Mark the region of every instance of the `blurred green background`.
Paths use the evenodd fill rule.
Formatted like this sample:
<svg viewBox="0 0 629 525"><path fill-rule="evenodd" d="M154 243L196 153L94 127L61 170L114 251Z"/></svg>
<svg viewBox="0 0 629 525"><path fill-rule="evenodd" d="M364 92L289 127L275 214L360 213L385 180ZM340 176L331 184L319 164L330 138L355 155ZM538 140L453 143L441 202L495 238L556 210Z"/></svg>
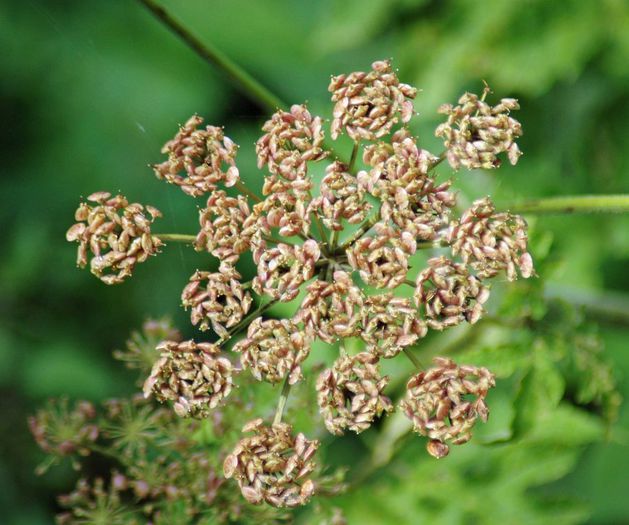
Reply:
<svg viewBox="0 0 629 525"><path fill-rule="evenodd" d="M64 394L96 400L131 392L132 380L109 355L146 316L170 315L191 335L187 315L178 308L180 289L196 267L211 264L208 257L174 245L136 270L135 277L120 287L108 287L74 266L75 248L63 240L80 197L97 190L122 191L129 199L156 205L165 214L158 231L195 233L198 202L155 179L146 164L160 160L159 148L192 113L197 112L210 123L225 126L227 134L242 146L239 156L242 176L254 189L261 186L252 147L266 114L200 59L133 0L15 0L0 4L0 143L2 162L0 222L0 523L49 524L55 511L55 494L71 488L72 472L61 469L38 479L33 471L41 457L26 428L26 417L48 397ZM499 204L562 194L627 193L629 184L629 7L627 0L337 0L188 0L163 3L197 36L214 44L289 103L308 101L313 112L329 117L328 75L364 69L374 60L392 57L402 80L422 89L414 105L420 114L414 129L423 146L438 154L441 148L432 134L441 102L454 102L465 89L480 91L484 79L498 96L519 97L523 156L516 168L505 167L496 173L456 173L455 178L466 200L490 191ZM629 396L629 219L621 215L541 216L532 221L536 231L552 233L556 262L544 277L561 296L618 310L613 319L588 309L604 342L625 398ZM543 491L575 499L590 510L578 519L595 524L629 524L629 411L625 406L610 440L583 448L574 472ZM403 513L408 503L402 497L396 504L403 522L417 523ZM487 523L515 523L507 515ZM481 483L474 496L482 500L486 491ZM408 483L430 482L414 477Z"/></svg>

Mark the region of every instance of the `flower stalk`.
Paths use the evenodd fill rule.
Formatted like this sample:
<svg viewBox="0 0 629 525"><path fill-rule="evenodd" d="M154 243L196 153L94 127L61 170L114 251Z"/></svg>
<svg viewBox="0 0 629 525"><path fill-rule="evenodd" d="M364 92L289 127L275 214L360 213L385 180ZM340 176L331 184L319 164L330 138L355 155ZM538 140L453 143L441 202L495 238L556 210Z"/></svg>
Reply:
<svg viewBox="0 0 629 525"><path fill-rule="evenodd" d="M223 72L246 96L266 110L273 112L287 105L237 64L230 59L218 49L207 43L203 43L196 37L154 0L138 0L158 19L164 24L199 56L208 63Z"/></svg>
<svg viewBox="0 0 629 525"><path fill-rule="evenodd" d="M273 425L277 425L281 423L289 394L291 389L291 385L288 376L283 384L276 410L273 422Z"/></svg>
<svg viewBox="0 0 629 525"><path fill-rule="evenodd" d="M625 213L629 212L629 194L599 195L567 196L554 197L539 199L503 207L513 213L526 214L566 214L589 213Z"/></svg>

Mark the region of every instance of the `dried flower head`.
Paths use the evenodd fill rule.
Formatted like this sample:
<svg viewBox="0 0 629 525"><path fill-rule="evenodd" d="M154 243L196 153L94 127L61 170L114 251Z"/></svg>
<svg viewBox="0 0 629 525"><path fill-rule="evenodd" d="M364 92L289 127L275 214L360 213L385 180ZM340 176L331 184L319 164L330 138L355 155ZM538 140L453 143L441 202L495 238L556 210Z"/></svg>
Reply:
<svg viewBox="0 0 629 525"><path fill-rule="evenodd" d="M364 297L359 287L354 284L350 274L344 271L338 270L332 274L332 282L317 280L308 286L306 295L300 307L295 316L295 321L303 323L307 334L311 338L318 337L330 344L340 337L350 337L358 335L360 329L361 313L364 302Z"/></svg>
<svg viewBox="0 0 629 525"><path fill-rule="evenodd" d="M447 121L436 128L435 135L442 138L447 149L447 160L455 170L462 166L468 169L484 168L491 169L501 166L497 156L505 151L512 166L516 164L521 153L515 140L522 135L521 124L510 116L510 111L520 109L517 100L508 98L502 99L498 105L492 107L483 100L489 92L488 87L481 98L471 93L466 93L459 99L457 107L447 103L440 107L439 112L448 116Z"/></svg>
<svg viewBox="0 0 629 525"><path fill-rule="evenodd" d="M364 237L356 241L347 251L348 262L354 270L359 271L361 279L367 284L379 288L395 288L405 281L408 273L408 257L416 251L416 241L411 233L398 230L380 221L374 228L376 235L372 237Z"/></svg>
<svg viewBox="0 0 629 525"><path fill-rule="evenodd" d="M490 412L484 400L489 389L496 385L494 377L487 369L468 365L458 366L452 360L445 358L434 358L435 367L414 376L409 380L405 397L400 403L400 407L413 424L415 431L431 439L427 446L428 452L435 457L439 458L448 454L449 450L447 442L457 445L465 443L471 439L471 430L478 417L485 423Z"/></svg>
<svg viewBox="0 0 629 525"><path fill-rule="evenodd" d="M363 162L372 168L368 171L360 171L358 176L362 186L373 195L382 199L387 199L394 195L399 187L409 194L416 194L422 187L430 169L438 159L429 152L418 147L415 140L407 129L403 128L392 135L390 142L380 142L368 145L363 149Z"/></svg>
<svg viewBox="0 0 629 525"><path fill-rule="evenodd" d="M390 293L369 296L362 311L362 329L359 334L368 346L368 350L379 357L390 358L395 357L405 347L413 344L420 338L426 336L427 330L425 322L418 317L418 313L408 298L396 297Z"/></svg>
<svg viewBox="0 0 629 525"><path fill-rule="evenodd" d="M124 362L128 368L138 369L144 373L149 373L159 353L155 348L161 341L168 340L181 341L182 337L179 331L173 326L171 321L167 318L162 319L147 319L142 325L141 331L134 331L129 339L127 340L125 350L115 350L113 353L114 358Z"/></svg>
<svg viewBox="0 0 629 525"><path fill-rule="evenodd" d="M41 410L34 416L28 418L29 428L36 442L43 451L55 456L67 456L75 454L88 455L90 451L89 445L97 440L100 432L95 420L96 414L94 406L86 401L77 402L71 408L67 397L49 402L47 407Z"/></svg>
<svg viewBox="0 0 629 525"><path fill-rule="evenodd" d="M451 208L455 205L456 195L448 191L451 185L449 181L437 184L428 172L438 159L425 150L420 149L407 130L403 129L395 133L391 139L391 144L379 143L365 147L363 158L366 164L373 167L368 171L360 171L357 177L361 186L382 201L380 213L383 220L392 222L399 228L410 233L419 240L435 240L441 230L447 226Z"/></svg>
<svg viewBox="0 0 629 525"><path fill-rule="evenodd" d="M256 379L277 383L288 377L289 384L294 384L302 378L302 373L299 365L308 357L310 349L310 343L304 332L300 331L294 323L288 319L276 320L264 320L260 317L254 320L249 326L246 338L237 343L232 350L241 353L241 361L243 368L248 368Z"/></svg>
<svg viewBox="0 0 629 525"><path fill-rule="evenodd" d="M299 292L300 286L314 275L315 265L320 256L320 251L317 242L313 240L304 241L303 247L279 243L274 247L263 252L257 266L258 273L253 282L253 288L256 293L261 294L265 293L278 300L286 302L295 298Z"/></svg>
<svg viewBox="0 0 629 525"><path fill-rule="evenodd" d="M253 436L243 438L224 462L224 474L226 478L234 478L239 484L242 494L250 503L258 504L264 501L276 507L294 507L306 504L315 491L315 484L307 477L315 468L313 456L319 445L317 440L308 440L301 432L293 438L291 425L281 423L270 426L263 425L263 419L256 419L246 424L242 432L253 432Z"/></svg>
<svg viewBox="0 0 629 525"><path fill-rule="evenodd" d="M452 225L448 233L448 240L452 247L453 255L460 255L464 261L477 271L478 277L482 279L492 277L505 270L509 280L517 280L517 267L522 277L527 278L533 274L533 261L528 249L528 237L526 221L520 216L504 212L497 213L494 205L488 196L474 202L469 210L464 212L460 220Z"/></svg>
<svg viewBox="0 0 629 525"><path fill-rule="evenodd" d="M371 208L371 204L365 200L364 192L359 186L355 177L347 172L348 166L336 160L326 168L326 174L322 180L320 188L321 193L320 197L313 199L310 205L310 209L316 212L326 227L331 230L340 231L344 228L341 221L345 220L351 224L357 224L361 222Z"/></svg>
<svg viewBox="0 0 629 525"><path fill-rule="evenodd" d="M87 201L95 204L81 203L75 214L75 220L79 221L67 230L66 239L71 242L78 242L77 265L82 268L87 265L90 251L93 256L90 261L90 271L106 284L118 284L123 282L125 278L131 275L136 264L145 261L149 256L154 255L163 244L161 240L151 234L151 225L161 214L156 208L135 203L129 204L126 198L120 195L113 197L108 192L97 192L87 196ZM145 208L150 218L145 215Z"/></svg>
<svg viewBox="0 0 629 525"><path fill-rule="evenodd" d="M159 402L174 401L174 410L180 417L207 417L210 410L216 407L231 392L233 385L233 368L229 360L218 355L220 350L216 345L209 343L198 343L191 340L183 342L164 341L158 347L161 353L144 385L144 394L147 398L152 394Z"/></svg>
<svg viewBox="0 0 629 525"><path fill-rule="evenodd" d="M332 368L324 370L320 375L317 381L317 400L326 428L333 434L342 435L345 429L359 433L369 428L373 421L383 413L391 411L394 407L388 397L384 396L383 391L388 383L388 377L382 377L379 372L378 357L369 352L363 352L353 356L343 355L336 360Z"/></svg>
<svg viewBox="0 0 629 525"><path fill-rule="evenodd" d="M456 263L442 256L428 260L428 267L419 273L416 283L416 288L414 296L415 303L421 310L429 328L440 330L456 325L464 321L473 324L479 320L483 312L483 305L489 297L489 289L481 283L479 279L469 273L465 265Z"/></svg>
<svg viewBox="0 0 629 525"><path fill-rule="evenodd" d="M200 230L196 238L195 247L198 251L206 250L225 263L235 264L241 254L250 249L252 232L246 232L244 225L247 219L251 214L246 198L240 195L236 198L230 197L222 190L211 192L206 208L201 209L199 215Z"/></svg>
<svg viewBox="0 0 629 525"><path fill-rule="evenodd" d="M257 218L257 231L258 235L269 235L272 228L277 228L280 236L287 237L298 235L306 236L309 234L310 220L308 213L306 201L300 196L290 190L270 194L261 202L254 207L254 212Z"/></svg>
<svg viewBox="0 0 629 525"><path fill-rule="evenodd" d="M113 525L126 525L130 523L137 523L139 516L134 512L126 507L122 500L121 492L126 486L121 487L119 483L111 481L107 487L104 480L100 477L91 482L84 478L78 480L75 490L69 494L63 495L58 498L60 506L70 510L56 516L56 524L61 525L77 525L83 523L105 523Z"/></svg>
<svg viewBox="0 0 629 525"><path fill-rule="evenodd" d="M320 117L313 117L304 105L293 105L288 112L281 110L277 111L264 125L262 129L265 133L256 144L256 151L258 159L258 169L266 165L271 173L282 177L290 181L305 177L307 170L307 161L316 161L321 160L327 156L328 152L323 149L324 134Z"/></svg>
<svg viewBox="0 0 629 525"><path fill-rule="evenodd" d="M221 263L218 272L196 271L191 277L189 282L183 290L181 298L183 307L191 309L191 321L193 325L199 324L200 330L207 330L210 326L221 337L228 335L228 329L240 322L251 307L252 299L249 293L245 291L240 281L241 276L234 267L226 263Z"/></svg>
<svg viewBox="0 0 629 525"><path fill-rule="evenodd" d="M392 127L400 121L408 122L414 113L411 99L415 98L417 90L406 84L401 83L392 69L389 61L377 61L372 64L372 70L368 72L357 72L332 77L328 90L332 93L331 100L335 102L331 132L332 139L337 139L343 128L354 141L373 141L390 133Z"/></svg>
<svg viewBox="0 0 629 525"><path fill-rule="evenodd" d="M153 166L155 174L158 178L179 186L186 194L196 197L215 189L220 181L227 187L232 187L239 179L239 171L235 164L238 147L232 140L225 136L221 128L213 126L207 126L203 129L196 129L203 123L203 119L197 115L193 115L180 129L173 139L167 142L162 149L162 153L167 154L169 159Z"/></svg>
<svg viewBox="0 0 629 525"><path fill-rule="evenodd" d="M263 126L263 134L256 144L258 167L268 171L263 178L261 196L240 182L236 162L237 146L215 126L201 127L202 119L194 115L163 148L169 159L154 167L156 175L195 197L209 192L206 207L200 210L198 235L152 234L150 228L159 211L128 202L103 192L90 196L90 204L82 204L66 237L79 243L78 264L87 265L89 251L93 252L92 271L107 283L119 282L161 245L159 238L191 243L197 251L208 251L220 261L218 271L195 271L181 294L182 305L191 310L191 324L215 332L216 343L180 342L180 335L162 326L133 341L119 357L147 372L147 362L158 356L144 384L144 396L173 403L174 411L149 404L109 402L103 425L95 426L80 414L57 417L73 434L62 438L41 415L30 423L37 440L58 456L88 449L90 439L108 442L109 450L123 457L126 476L112 475L117 492L110 494L100 485L76 506L82 510L96 501L132 502L132 512L143 509L126 522L177 523L200 516L208 504L221 510L217 522L283 515L277 509L244 505L240 496L222 503L215 465L194 437L208 426L177 416L210 417L216 439L209 446L228 441L235 420L255 407L242 397L211 413L232 391L234 372L251 371L240 380L252 387L256 380L282 385L273 425L254 419L243 428L249 433L224 460L224 475L236 479L247 501L285 508L305 504L314 492L312 457L318 445L282 422L291 386L319 367L304 364L316 339L339 347L334 364L319 375L316 384L317 404L330 433L361 432L394 407L384 392L389 378L380 374L379 361L405 353L416 367L421 367L409 349L431 329L441 330L464 322L478 322L489 294L486 280L505 270L508 279L533 274L524 219L497 211L489 199L478 200L457 221L451 181L437 182L434 168L447 157L453 167L497 167L503 151L514 164L520 155L515 139L521 135L520 125L508 115L518 104L509 98L492 108L481 98L466 93L457 107L443 106L449 120L435 131L446 141L447 152L438 157L423 149L404 124L412 117L415 89L400 82L388 61L377 61L369 71L333 77L329 87L334 105L331 135L336 140L345 131L354 142L350 161L328 160L323 176L309 164L335 153L324 144L323 118L312 115L303 104L277 111ZM459 367L447 359L437 359L436 367L412 377L402 406L419 433L429 436L428 451L437 458L448 454L448 444L467 442L476 417L487 418L485 397L494 377L483 368ZM282 319L264 319L263 313L279 301L287 303L300 297L300 305L292 312L280 304ZM425 268L416 250L448 246L452 254L429 259ZM256 277L245 283L235 267L250 256L256 266ZM174 457L154 448L166 442L159 428L167 427ZM219 354L233 338L236 366ZM325 478L318 478L319 493L334 494ZM347 337L363 351L346 353ZM399 289L404 285L415 291L411 300ZM224 188L233 186L241 195L230 196Z"/></svg>

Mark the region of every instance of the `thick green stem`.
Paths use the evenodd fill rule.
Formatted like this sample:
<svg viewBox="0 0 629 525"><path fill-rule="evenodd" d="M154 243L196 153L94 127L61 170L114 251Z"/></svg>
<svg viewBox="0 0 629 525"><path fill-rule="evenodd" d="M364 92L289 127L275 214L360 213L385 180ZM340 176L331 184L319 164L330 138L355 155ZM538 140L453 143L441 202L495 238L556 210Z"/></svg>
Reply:
<svg viewBox="0 0 629 525"><path fill-rule="evenodd" d="M195 242L197 236L193 235L179 234L157 233L159 234L154 234L154 236L165 242L179 242L191 244Z"/></svg>
<svg viewBox="0 0 629 525"><path fill-rule="evenodd" d="M279 108L287 107L281 100L254 78L220 51L209 44L203 43L194 36L154 0L139 0L152 14L162 22L200 57L226 74L244 94L257 104L271 112L275 112Z"/></svg>
<svg viewBox="0 0 629 525"><path fill-rule="evenodd" d="M291 386L289 382L289 377L287 377L284 382L280 395L273 422L273 426L281 423L288 397L290 392Z"/></svg>
<svg viewBox="0 0 629 525"><path fill-rule="evenodd" d="M564 196L540 199L504 207L503 210L521 214L534 214L557 213L561 214L582 213L618 213L629 212L629 194L621 194L619 195L595 195L573 196Z"/></svg>

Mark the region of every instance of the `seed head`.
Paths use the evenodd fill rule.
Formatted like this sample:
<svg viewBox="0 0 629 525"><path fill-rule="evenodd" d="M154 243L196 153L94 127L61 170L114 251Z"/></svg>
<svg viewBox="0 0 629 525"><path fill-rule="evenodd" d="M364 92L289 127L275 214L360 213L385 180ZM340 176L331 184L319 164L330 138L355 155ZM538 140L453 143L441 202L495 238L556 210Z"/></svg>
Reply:
<svg viewBox="0 0 629 525"><path fill-rule="evenodd" d="M370 296L366 299L363 311L361 338L368 344L368 350L378 357L393 358L405 347L413 344L420 338L426 336L427 330L425 322L418 317L418 313L409 299L397 297L390 293Z"/></svg>
<svg viewBox="0 0 629 525"><path fill-rule="evenodd" d="M218 272L197 271L192 275L188 284L183 290L181 299L183 307L191 309L191 321L193 325L199 324L200 330L207 330L210 326L220 336L228 336L228 329L240 322L251 307L252 299L249 293L245 292L240 281L241 277L234 267L226 263L221 263Z"/></svg>
<svg viewBox="0 0 629 525"><path fill-rule="evenodd" d="M316 213L328 229L339 231L344 229L341 221L345 219L349 224L357 224L361 222L371 208L371 204L364 199L364 191L358 186L356 178L347 172L348 167L343 163L336 161L328 166L320 187L321 195L310 203L310 209Z"/></svg>
<svg viewBox="0 0 629 525"><path fill-rule="evenodd" d="M410 99L415 98L417 90L406 84L401 83L392 69L389 61L380 61L372 63L372 70L368 72L355 72L348 75L344 74L332 78L328 89L332 94L331 100L335 102L331 132L332 139L336 139L344 129L353 140L358 142L362 140L373 141L390 133L392 127L400 121L408 123L413 113L413 105Z"/></svg>
<svg viewBox="0 0 629 525"><path fill-rule="evenodd" d="M466 365L458 367L451 359L437 357L434 361L436 366L414 376L409 380L405 397L400 403L400 407L413 424L415 431L431 439L427 446L428 453L439 459L449 453L447 442L457 445L468 442L471 438L471 430L478 417L485 423L490 412L484 400L489 389L495 385L494 375L488 369Z"/></svg>
<svg viewBox="0 0 629 525"><path fill-rule="evenodd" d="M479 279L469 273L466 267L442 256L428 260L428 267L418 274L414 297L415 303L423 313L429 328L437 330L442 330L465 321L473 324L479 320L483 312L483 305L489 297L489 289L483 285Z"/></svg>
<svg viewBox="0 0 629 525"><path fill-rule="evenodd" d="M502 99L498 105L492 107L483 101L484 97L489 91L488 87L482 99L471 93L465 93L458 101L459 105L444 104L439 108L439 112L448 116L447 121L436 128L435 135L442 138L447 149L447 160L455 170L462 166L468 169L492 169L500 166L499 154L505 151L512 166L516 164L521 153L515 140L522 135L521 124L510 116L510 111L520 109L516 99Z"/></svg>
<svg viewBox="0 0 629 525"><path fill-rule="evenodd" d="M200 209L199 216L200 230L196 238L195 247L198 251L206 250L225 263L235 264L242 253L250 250L252 231L245 231L244 223L251 214L246 198L240 195L236 198L230 197L222 190L218 190L211 193L206 208Z"/></svg>
<svg viewBox="0 0 629 525"><path fill-rule="evenodd" d="M196 129L203 123L203 119L197 115L193 115L180 129L173 139L167 142L161 151L169 156L167 160L153 166L155 174L158 178L179 186L186 194L196 197L215 189L220 181L227 187L232 187L239 179L239 171L235 164L238 147L232 140L225 136L221 128L213 126L207 126L203 129Z"/></svg>
<svg viewBox="0 0 629 525"><path fill-rule="evenodd" d="M341 436L346 428L358 433L367 429L375 419L383 413L391 411L394 407L388 397L384 396L383 391L388 383L388 377L382 377L379 372L378 357L369 352L363 352L353 356L344 355L338 358L331 369L324 370L320 375L317 381L317 400L325 425L329 432Z"/></svg>
<svg viewBox="0 0 629 525"><path fill-rule="evenodd" d="M308 286L306 295L300 307L295 316L295 321L303 323L308 337L313 338L317 337L331 344L340 337L350 337L357 336L360 331L360 317L364 302L364 297L359 287L354 284L350 274L340 270L333 272L333 282L317 280Z"/></svg>
<svg viewBox="0 0 629 525"><path fill-rule="evenodd" d="M266 133L255 143L259 169L266 165L271 173L282 177L290 181L305 177L307 170L307 161L316 161L321 160L327 156L328 152L322 149L324 137L321 117L312 117L305 105L293 105L288 112L279 109L264 125L262 129Z"/></svg>
<svg viewBox="0 0 629 525"><path fill-rule="evenodd" d="M308 240L301 246L295 246L281 243L263 252L257 266L258 273L253 282L253 288L257 294L265 293L278 300L288 302L295 298L299 292L300 286L314 275L315 264L321 255L317 242L313 240Z"/></svg>
<svg viewBox="0 0 629 525"><path fill-rule="evenodd" d="M156 218L161 217L161 213L156 208L135 203L129 204L126 198L120 195L113 197L108 192L96 192L87 197L87 201L95 204L81 203L75 214L75 220L80 221L69 228L65 236L69 242L78 242L77 265L83 269L89 260L91 272L106 284L119 284L131 275L136 264L143 262L150 256L156 254L163 244L161 240L151 234L151 225ZM89 252L93 255L90 261ZM146 217L145 210L148 214L150 218Z"/></svg>
<svg viewBox="0 0 629 525"><path fill-rule="evenodd" d="M234 478L238 483L243 495L250 503L257 504L265 502L275 507L294 507L306 504L315 491L315 486L312 480L306 477L315 469L313 457L319 445L319 441L307 439L301 432L293 438L291 425L281 423L270 426L265 426L262 419L257 419L245 424L243 432L252 432L253 436L243 438L225 460L223 470L226 478Z"/></svg>
<svg viewBox="0 0 629 525"><path fill-rule="evenodd" d="M416 251L416 241L411 233L398 230L380 221L374 228L376 235L372 237L364 237L356 241L347 251L348 262L354 270L359 271L361 279L367 284L379 288L394 288L400 285L406 278L408 271L408 257Z"/></svg>
<svg viewBox="0 0 629 525"><path fill-rule="evenodd" d="M495 276L502 271L506 271L507 277L510 281L517 279L517 267L522 277L527 278L534 273L532 257L528 251L528 237L526 221L522 217L508 213L496 213L495 206L488 196L474 202L471 208L464 212L459 221L452 224L448 233L448 240L451 244L453 255L460 255L464 261L477 271L478 277L482 279Z"/></svg>
<svg viewBox="0 0 629 525"><path fill-rule="evenodd" d="M204 418L231 392L233 385L232 375L233 368L229 360L218 355L220 351L216 345L209 343L198 343L191 340L185 342L165 341L158 345L158 349L161 353L144 385L144 397L154 396L160 402L170 401L174 402L174 411L181 417L193 417Z"/></svg>
<svg viewBox="0 0 629 525"><path fill-rule="evenodd" d="M300 331L294 323L288 319L276 320L264 320L260 317L254 320L249 326L247 333L247 337L236 344L232 350L241 353L241 361L243 368L248 368L257 380L277 383L288 377L291 385L303 378L299 364L308 357L310 349L310 343L304 332Z"/></svg>

